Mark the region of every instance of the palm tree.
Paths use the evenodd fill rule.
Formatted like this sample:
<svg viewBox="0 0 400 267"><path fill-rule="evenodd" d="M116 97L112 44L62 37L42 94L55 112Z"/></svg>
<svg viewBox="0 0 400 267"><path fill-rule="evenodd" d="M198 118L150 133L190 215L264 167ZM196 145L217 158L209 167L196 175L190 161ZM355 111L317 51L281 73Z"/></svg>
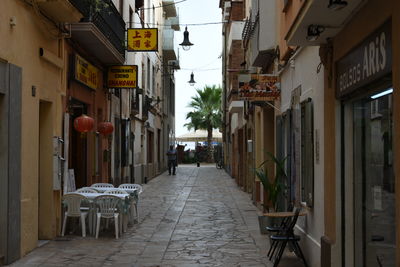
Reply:
<svg viewBox="0 0 400 267"><path fill-rule="evenodd" d="M192 101L187 106L193 108L193 111L187 113L186 118L190 120L190 122L185 124L188 130L194 129L195 131L199 129L207 130L207 144L208 160L211 161L212 159L212 153L211 149L212 135L213 130L221 127L222 120L221 101L222 89L218 86L215 85L211 86L206 86L202 89L196 89L197 95L192 97Z"/></svg>

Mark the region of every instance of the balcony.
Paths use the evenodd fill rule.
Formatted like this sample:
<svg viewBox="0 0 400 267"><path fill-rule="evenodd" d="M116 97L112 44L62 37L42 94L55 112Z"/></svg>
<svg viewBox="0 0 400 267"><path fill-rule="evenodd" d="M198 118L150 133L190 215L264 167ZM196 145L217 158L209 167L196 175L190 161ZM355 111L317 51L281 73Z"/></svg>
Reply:
<svg viewBox="0 0 400 267"><path fill-rule="evenodd" d="M70 23L79 22L82 16L68 0L37 0L36 2L41 12L54 21L60 23Z"/></svg>
<svg viewBox="0 0 400 267"><path fill-rule="evenodd" d="M175 60L177 59L175 50L174 41L174 32L176 32L172 29L165 28L163 31L163 41L162 45L163 49L163 55L165 60Z"/></svg>
<svg viewBox="0 0 400 267"><path fill-rule="evenodd" d="M173 0L163 0L162 3L165 14L165 15L167 18L172 17L176 17L177 15L175 4L175 1Z"/></svg>
<svg viewBox="0 0 400 267"><path fill-rule="evenodd" d="M103 0L106 4L96 8L87 1L77 0L70 0L71 2L83 15L80 23L73 23L70 25L71 29L72 38L78 42L84 49L90 52L101 61L104 65L121 64L125 62L125 22L111 0Z"/></svg>
<svg viewBox="0 0 400 267"><path fill-rule="evenodd" d="M171 17L166 20L165 21L165 25L170 25L170 27L176 31L180 31L179 21L179 17L177 16L173 17Z"/></svg>
<svg viewBox="0 0 400 267"><path fill-rule="evenodd" d="M250 52L251 50L250 62L251 66L256 67L261 67L266 69L272 62L275 54L276 48L278 44L277 33L276 2L277 1L260 1L259 6L255 5L251 13L256 15L252 18L249 19L253 22L249 22L250 26L246 28L250 31L247 37L249 40Z"/></svg>
<svg viewBox="0 0 400 267"><path fill-rule="evenodd" d="M243 112L244 106L244 101L240 100L233 100L229 103L228 112L231 114L235 113L239 113Z"/></svg>
<svg viewBox="0 0 400 267"><path fill-rule="evenodd" d="M242 37L242 33L245 23L246 22L240 21L233 21L229 24L231 25L230 28L229 34L227 38L227 53L230 54L231 52L232 46L234 41L240 41L240 50L241 48Z"/></svg>
<svg viewBox="0 0 400 267"><path fill-rule="evenodd" d="M288 32L285 37L289 46L308 46L319 45L325 43L327 39L334 37L335 35L339 33L348 20L366 1L360 0L346 1L349 3L345 8L338 10L328 8L328 1L312 0L305 2L297 18L294 22L290 27ZM319 25L324 26L325 30L320 35L318 39L311 41L307 39L309 25Z"/></svg>

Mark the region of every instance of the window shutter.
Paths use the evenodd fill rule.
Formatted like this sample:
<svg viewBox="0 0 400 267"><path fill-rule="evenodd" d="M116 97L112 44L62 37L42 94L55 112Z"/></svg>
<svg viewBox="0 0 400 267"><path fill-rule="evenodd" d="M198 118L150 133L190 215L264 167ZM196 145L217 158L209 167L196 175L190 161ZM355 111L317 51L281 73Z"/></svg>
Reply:
<svg viewBox="0 0 400 267"><path fill-rule="evenodd" d="M286 172L288 180L289 200L291 202L293 202L295 198L295 193L292 176L292 171L291 173L292 167L292 116L292 111L290 108L286 113L286 126L285 124L286 132L286 154L287 158L286 163Z"/></svg>
<svg viewBox="0 0 400 267"><path fill-rule="evenodd" d="M313 104L312 99L308 99L307 101L302 103L301 111L302 114L301 119L302 123L301 128L302 147L301 160L302 169L301 173L302 175L301 179L302 189L302 201L305 202L308 207L313 207L314 191L314 141L313 134L314 130L313 119Z"/></svg>
<svg viewBox="0 0 400 267"><path fill-rule="evenodd" d="M284 147L283 124L283 120L282 116L277 116L276 119L276 147L277 157L280 161L281 160L284 158Z"/></svg>

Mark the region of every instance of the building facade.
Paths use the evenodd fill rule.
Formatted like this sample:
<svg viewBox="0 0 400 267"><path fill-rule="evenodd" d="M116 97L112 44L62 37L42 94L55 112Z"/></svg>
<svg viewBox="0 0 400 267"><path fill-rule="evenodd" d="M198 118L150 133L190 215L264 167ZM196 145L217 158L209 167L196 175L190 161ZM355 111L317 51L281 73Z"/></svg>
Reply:
<svg viewBox="0 0 400 267"><path fill-rule="evenodd" d="M400 230L399 205L399 184L396 175L399 165L397 154L399 149L396 137L399 120L395 109L399 100L397 89L399 80L398 44L400 40L396 33L400 17L395 11L399 4L395 1L318 1L287 1L220 1L226 23L224 27L225 51L230 51L233 43L226 35L232 28L235 6L240 5L243 9L244 26L241 38L236 39L243 44L237 48L241 53L225 53L224 62L225 150L234 149L240 153L225 157L227 170L244 190L251 192L255 203L265 204L266 196L255 177L250 175L239 163L245 160L247 168L255 168L265 160L265 151L272 152L279 158L286 158L286 171L288 175L283 196L281 208L287 207L289 202L307 209L307 216L298 220L295 232L301 236L301 246L310 266L398 266L400 261L399 254ZM237 76L239 80L242 73L269 74L280 78L280 96L272 101L251 101L241 98L239 89L237 102L232 101L230 90L233 86L230 76ZM253 189L248 191L246 184L253 185ZM241 156L241 151L246 151L247 158ZM235 68L227 67L236 61ZM266 166L272 173L274 166Z"/></svg>
<svg viewBox="0 0 400 267"><path fill-rule="evenodd" d="M173 1L87 1L67 0L45 1L6 0L0 3L0 39L0 95L0 190L1 194L0 209L0 264L9 264L40 245L42 241L53 239L60 234L62 218L62 195L66 192L98 182L108 182L117 186L122 183L143 183L165 170L166 166L165 152L169 143L174 143L174 100L168 99L174 96L174 72L179 66L176 54L168 55L169 49L164 48L164 27L158 29L158 48L153 52L126 52L127 28L155 28L159 25L168 26L174 30L179 30L178 19ZM109 67L118 65L138 65L138 87L129 89L111 89L107 82ZM73 123L83 115L93 118L93 129L86 133L79 133ZM111 122L114 129L111 135L105 135L99 126L105 122Z"/></svg>
<svg viewBox="0 0 400 267"><path fill-rule="evenodd" d="M11 263L37 246L38 240L54 238L57 234L61 209L60 205L61 193L61 177L54 176L54 156L58 142L62 136L62 98L65 94L65 75L66 71L63 50L67 31L58 27L59 23L73 23L79 21L81 14L67 1L59 1L57 9L50 3L33 3L29 1L5 1L1 3L2 11L0 17L3 22L1 28L1 40L8 40L0 44L1 72L1 135L1 160L2 169L0 177L2 199L0 203L1 220L0 225L0 263Z"/></svg>

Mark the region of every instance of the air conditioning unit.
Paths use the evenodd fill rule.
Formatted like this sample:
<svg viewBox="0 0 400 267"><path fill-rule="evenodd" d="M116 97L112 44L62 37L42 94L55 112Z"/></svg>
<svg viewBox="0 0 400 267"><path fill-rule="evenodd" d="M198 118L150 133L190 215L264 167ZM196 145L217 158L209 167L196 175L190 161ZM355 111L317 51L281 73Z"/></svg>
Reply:
<svg viewBox="0 0 400 267"><path fill-rule="evenodd" d="M179 62L179 60L169 60L168 62L168 66L174 69L180 69Z"/></svg>

